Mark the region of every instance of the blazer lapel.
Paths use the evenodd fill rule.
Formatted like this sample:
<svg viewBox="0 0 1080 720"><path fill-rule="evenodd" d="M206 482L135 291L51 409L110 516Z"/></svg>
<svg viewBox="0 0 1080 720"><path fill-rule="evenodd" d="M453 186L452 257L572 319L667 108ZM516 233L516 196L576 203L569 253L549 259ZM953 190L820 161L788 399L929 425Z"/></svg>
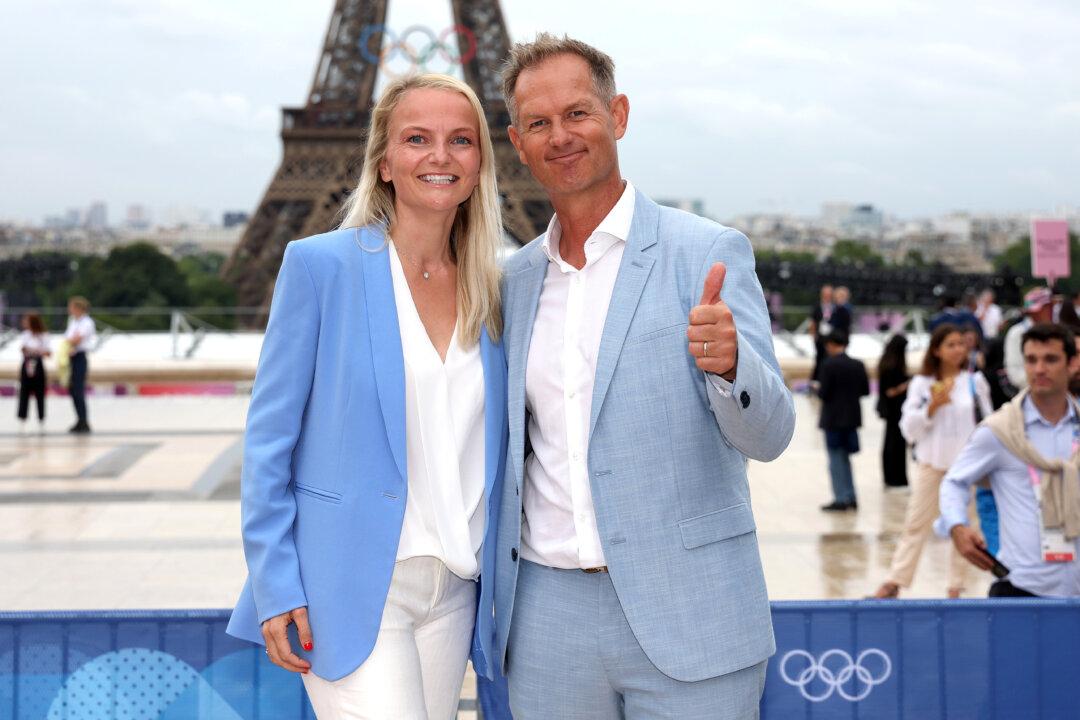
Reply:
<svg viewBox="0 0 1080 720"><path fill-rule="evenodd" d="M362 256L366 312L367 312L373 368L381 410L391 451L402 481L406 481L404 361L392 277L389 264L388 247L382 234L360 229L360 241L365 248L373 249L384 243L384 249L376 253L357 248Z"/></svg>
<svg viewBox="0 0 1080 720"><path fill-rule="evenodd" d="M485 498L490 501L497 476L507 414L506 395L506 371L504 355L500 346L492 342L485 327L480 338L480 351L484 375L485 399Z"/></svg>
<svg viewBox="0 0 1080 720"><path fill-rule="evenodd" d="M623 346L629 326L633 318L647 279L656 259L643 251L655 245L657 240L658 206L638 191L635 201L634 216L609 305L597 358L589 430L590 438L594 429Z"/></svg>
<svg viewBox="0 0 1080 720"><path fill-rule="evenodd" d="M507 316L507 327L514 330L507 333L505 339L508 363L508 403L510 442L510 462L513 467L515 480L520 490L524 461L525 413L526 394L525 387L527 362L537 308L547 269L547 264L539 243L534 246L529 265L525 268L507 279L507 302L511 303Z"/></svg>

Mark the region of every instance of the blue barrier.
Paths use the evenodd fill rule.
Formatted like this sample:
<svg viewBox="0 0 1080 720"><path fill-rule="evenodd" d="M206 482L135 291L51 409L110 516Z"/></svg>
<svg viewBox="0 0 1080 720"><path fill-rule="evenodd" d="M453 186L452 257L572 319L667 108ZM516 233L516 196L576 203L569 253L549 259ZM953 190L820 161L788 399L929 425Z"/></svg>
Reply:
<svg viewBox="0 0 1080 720"><path fill-rule="evenodd" d="M778 651L769 665L761 713L765 720L891 719L1042 718L1049 720L1080 717L1080 601L980 600L976 601L781 602L772 604ZM160 719L165 720L265 720L314 718L298 677L272 665L260 649L226 635L227 610L184 611L0 613L0 718L26 720ZM480 706L486 706L492 687L481 687Z"/></svg>

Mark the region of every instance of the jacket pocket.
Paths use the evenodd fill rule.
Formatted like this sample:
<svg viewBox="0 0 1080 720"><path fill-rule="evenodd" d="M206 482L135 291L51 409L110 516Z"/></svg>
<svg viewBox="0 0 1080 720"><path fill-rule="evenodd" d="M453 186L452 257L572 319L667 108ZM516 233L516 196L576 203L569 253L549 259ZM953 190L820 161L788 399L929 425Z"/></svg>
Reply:
<svg viewBox="0 0 1080 720"><path fill-rule="evenodd" d="M342 496L338 493L325 490L294 481L293 485L295 492L326 502L336 504L341 504L342 500Z"/></svg>
<svg viewBox="0 0 1080 720"><path fill-rule="evenodd" d="M746 502L678 522L683 544L687 550L752 532L756 528L750 508Z"/></svg>
<svg viewBox="0 0 1080 720"><path fill-rule="evenodd" d="M677 323L641 333L627 338L624 345L632 345L652 340L681 332L685 333L688 326L688 322L684 320Z"/></svg>

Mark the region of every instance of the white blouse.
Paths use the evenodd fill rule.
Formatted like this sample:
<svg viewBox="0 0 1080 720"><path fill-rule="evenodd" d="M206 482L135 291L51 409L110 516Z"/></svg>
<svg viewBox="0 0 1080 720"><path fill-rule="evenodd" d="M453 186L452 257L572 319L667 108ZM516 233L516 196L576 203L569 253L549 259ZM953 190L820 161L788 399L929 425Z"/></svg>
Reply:
<svg viewBox="0 0 1080 720"><path fill-rule="evenodd" d="M50 351L50 346L48 333L36 334L28 330L23 330L19 337L19 344L20 350L29 350L30 357L39 357Z"/></svg>
<svg viewBox="0 0 1080 720"><path fill-rule="evenodd" d="M484 534L486 511L483 501L485 478L485 449L484 376L478 343L464 350L457 341L457 326L443 362L430 339L418 313L396 249L389 253L404 360L406 417L407 499L397 561L426 555L440 559L457 577L474 580L479 574L479 554Z"/></svg>
<svg viewBox="0 0 1080 720"><path fill-rule="evenodd" d="M902 407L900 429L906 440L914 445L914 453L917 461L943 471L948 469L975 429L975 402L977 397L983 419L994 411L990 400L990 388L982 374L963 371L956 376L950 396L950 402L939 407L932 418L927 415L932 385L937 382L936 378L924 375L916 375L910 381L906 399Z"/></svg>

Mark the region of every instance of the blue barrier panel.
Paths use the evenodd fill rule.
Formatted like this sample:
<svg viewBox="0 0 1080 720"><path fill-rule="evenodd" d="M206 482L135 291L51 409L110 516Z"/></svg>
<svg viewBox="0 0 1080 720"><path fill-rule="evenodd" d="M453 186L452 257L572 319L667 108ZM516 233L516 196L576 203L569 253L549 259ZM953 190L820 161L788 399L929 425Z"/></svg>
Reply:
<svg viewBox="0 0 1080 720"><path fill-rule="evenodd" d="M886 720L1047 719L1080 718L1080 602L1069 600L1004 600L777 602L772 605L778 652L769 663L762 707L763 720L824 720L833 718Z"/></svg>
<svg viewBox="0 0 1080 720"><path fill-rule="evenodd" d="M1036 600L965 601L779 602L772 604L778 651L769 664L761 714L765 720L899 719L938 720L1043 718L1050 720L1080 717L1080 602ZM314 718L298 677L269 663L261 649L225 635L228 610L198 611L0 613L0 718L26 720L160 719L165 720L265 720ZM504 701L504 687L483 685L479 703L493 720L504 714L488 710Z"/></svg>

